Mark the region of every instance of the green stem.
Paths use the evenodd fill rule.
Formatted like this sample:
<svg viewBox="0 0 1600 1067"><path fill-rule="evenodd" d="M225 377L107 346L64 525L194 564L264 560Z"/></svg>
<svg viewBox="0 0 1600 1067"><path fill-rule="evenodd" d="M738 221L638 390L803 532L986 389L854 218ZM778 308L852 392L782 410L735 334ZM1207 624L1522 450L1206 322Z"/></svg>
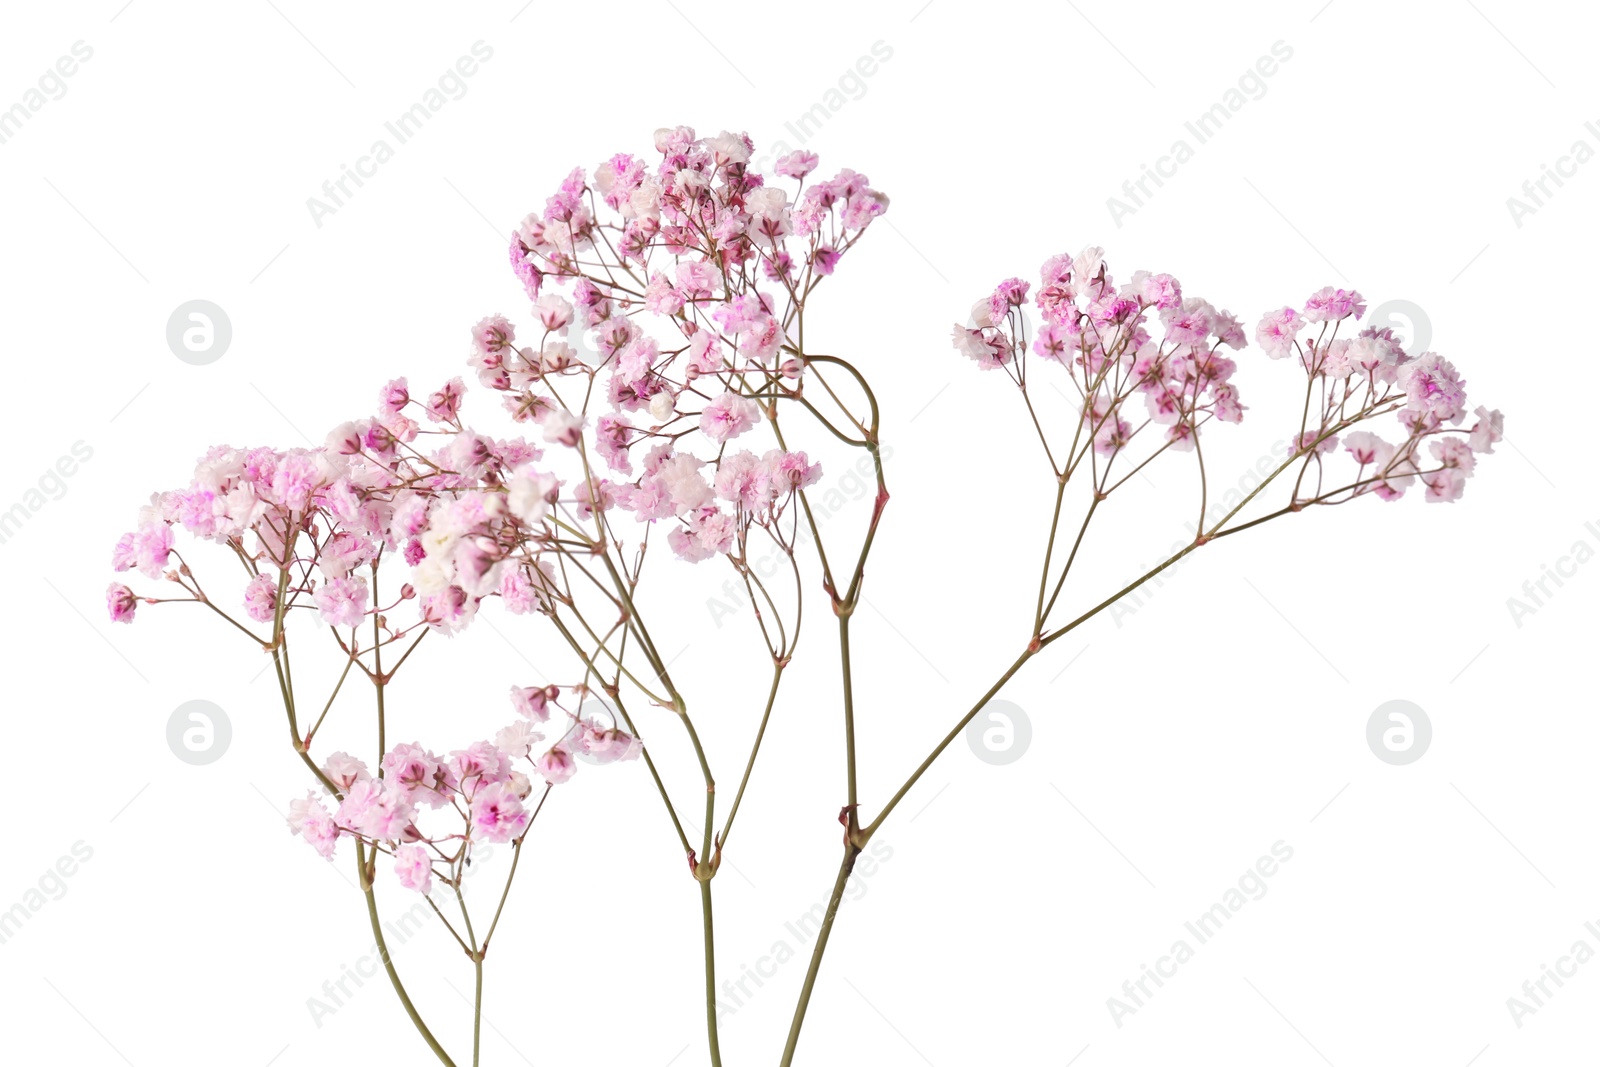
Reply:
<svg viewBox="0 0 1600 1067"><path fill-rule="evenodd" d="M708 877L699 881L701 895L704 937L704 967L706 994L706 1018L708 1042L712 1067L721 1067L715 984L713 913L712 908L711 884Z"/></svg>
<svg viewBox="0 0 1600 1067"><path fill-rule="evenodd" d="M805 1016L834 920L860 849L847 841L845 852L824 919L820 928L789 1031L780 1067L791 1067Z"/></svg>
<svg viewBox="0 0 1600 1067"><path fill-rule="evenodd" d="M356 841L359 883L365 896L372 931L386 972L408 1016L424 1041L446 1067L456 1067L454 1062L440 1045L422 1019L406 990L393 964L383 931L376 904L372 881L367 864L364 844Z"/></svg>

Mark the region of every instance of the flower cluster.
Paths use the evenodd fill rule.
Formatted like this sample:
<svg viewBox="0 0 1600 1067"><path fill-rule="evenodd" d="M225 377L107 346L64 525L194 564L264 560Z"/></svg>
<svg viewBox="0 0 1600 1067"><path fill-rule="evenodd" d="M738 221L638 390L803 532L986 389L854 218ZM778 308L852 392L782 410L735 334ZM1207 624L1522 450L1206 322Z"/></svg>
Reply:
<svg viewBox="0 0 1600 1067"><path fill-rule="evenodd" d="M954 326L953 345L985 369L1007 368L1021 384L1026 379L1022 364L1028 353L1066 366L1082 402L1085 426L1097 454L1108 460L1125 451L1148 426L1158 426L1163 448L1192 451L1199 428L1212 419L1238 423L1244 410L1231 379L1238 366L1220 350L1244 348L1245 338L1239 319L1200 298L1184 296L1179 281L1170 275L1138 271L1120 286L1112 279L1101 248L1089 247L1076 256L1056 255L1045 261L1034 302L1044 321L1030 340L1023 310L1031 285L1017 277L1003 282L973 309L974 327Z"/></svg>
<svg viewBox="0 0 1600 1067"><path fill-rule="evenodd" d="M155 494L112 553L115 571L136 572L171 591L138 592L119 580L106 593L111 619L130 623L142 604L201 603L274 656L287 655L288 625L307 614L331 632L342 660L381 690L427 633L454 634L471 623L484 601L498 598L508 614L550 616L589 669L583 681L564 689L513 689L522 722L442 759L415 744L380 753L377 773L341 752L317 768L323 791L296 802L290 825L326 856L343 835L395 856L407 885L427 882L426 865L475 840L500 840L517 831L535 778L552 787L572 778L578 758L595 764L634 758L642 749L634 732L562 712L567 727L547 739L530 724L546 721L562 697L613 691L626 673L619 646L626 647L639 568L624 575L620 549L659 528L675 556L694 563L725 554L750 583L745 542L759 528L793 559L796 495L821 479L820 464L785 445L775 426L780 402L801 399L813 371L799 344L805 300L840 264L888 201L854 170L811 181L817 156L797 151L777 161L778 185L749 167L753 145L745 135L705 137L681 127L657 131L654 160L617 153L588 174L578 169L510 237L511 266L532 306L527 325L494 313L471 327L466 363L483 390L498 396L512 433L482 432L468 418L463 376L420 392L403 376L384 383L369 414L337 425L315 449L214 447L201 458L187 487ZM225 547L245 569L243 589L213 597L179 552L176 533ZM278 668L299 751L307 758L328 711L312 723L296 722L291 678L284 662ZM597 595L625 622L602 632L583 615L581 604ZM452 808L465 824L439 833L418 827L419 810ZM749 446L764 422L772 442Z"/></svg>
<svg viewBox="0 0 1600 1067"><path fill-rule="evenodd" d="M397 744L384 754L376 778L362 760L339 751L328 757L321 768L323 778L337 793L330 812L327 792L312 792L290 804L289 827L325 858L332 859L340 837L353 837L394 858L397 878L404 887L428 894L436 869L446 881L459 877L462 866L470 862L474 843L502 844L521 837L531 821L527 802L534 789L532 774L550 787L572 778L579 755L599 764L635 759L641 750L638 740L612 724L582 717L562 708L559 687L512 687L511 702L521 718L499 731L493 741L478 741L443 758L416 743ZM553 709L565 716L565 728L554 744L533 755L545 736L531 726L550 721ZM427 832L421 823L436 819L445 825ZM439 816L424 816L424 811L439 811Z"/></svg>
<svg viewBox="0 0 1600 1067"><path fill-rule="evenodd" d="M1354 331L1367 306L1360 293L1328 286L1311 295L1301 310L1286 306L1262 316L1255 337L1271 359L1297 358L1309 378L1307 417L1297 441L1321 465L1323 455L1340 444L1340 432L1357 421L1351 414L1394 411L1405 435L1393 443L1366 429L1344 432L1341 443L1359 469L1349 495L1373 494L1385 500L1399 499L1414 482L1421 482L1429 502L1452 502L1459 499L1476 465L1476 455L1490 453L1503 435L1502 413L1478 405L1468 425L1465 385L1454 365L1437 353L1408 354L1390 328L1370 326ZM1321 416L1317 422L1309 421L1313 411ZM1432 463L1422 455L1424 442Z"/></svg>
<svg viewBox="0 0 1600 1067"><path fill-rule="evenodd" d="M1088 438L1105 469L1096 482L1104 492L1111 463L1152 427L1161 437L1136 469L1163 451L1193 451L1201 427L1212 420L1238 424L1246 411L1231 380L1239 365L1222 351L1247 347L1240 319L1184 292L1174 276L1138 271L1120 286L1113 282L1101 248L1091 247L1075 256L1056 255L1045 262L1033 302L1044 322L1029 337L1028 282L1011 277L973 307L971 325L953 327L953 346L986 370L1003 369L1026 391L1027 355L1064 365L1080 399L1079 437ZM1297 357L1308 376L1304 420L1295 435L1294 459L1304 462L1291 504L1335 503L1367 493L1394 500L1416 481L1423 484L1429 502L1457 501L1479 455L1503 438L1501 413L1477 406L1469 425L1464 384L1452 363L1433 352L1410 356L1390 328L1355 328L1367 305L1356 291L1327 287L1312 294L1301 309L1287 306L1263 315L1255 331L1256 342L1271 359ZM1326 489L1323 465L1341 440L1357 467L1353 482ZM1391 411L1398 416L1405 436L1394 443L1356 425ZM1076 466L1073 449L1062 470Z"/></svg>

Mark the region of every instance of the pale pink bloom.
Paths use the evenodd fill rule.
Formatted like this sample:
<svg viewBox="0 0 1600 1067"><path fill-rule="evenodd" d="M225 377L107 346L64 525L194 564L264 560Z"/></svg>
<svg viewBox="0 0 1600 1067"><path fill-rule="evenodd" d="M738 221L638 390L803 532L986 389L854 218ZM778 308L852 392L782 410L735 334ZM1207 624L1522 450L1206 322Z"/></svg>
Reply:
<svg viewBox="0 0 1600 1067"><path fill-rule="evenodd" d="M478 607L478 599L468 595L460 586L450 585L435 593L423 595L419 601L419 607L425 621L434 629L447 634L459 632L467 626L475 615Z"/></svg>
<svg viewBox="0 0 1600 1067"><path fill-rule="evenodd" d="M318 565L327 578L345 578L353 568L368 561L377 555L377 549L371 542L351 532L341 530L326 541L318 557Z"/></svg>
<svg viewBox="0 0 1600 1067"><path fill-rule="evenodd" d="M316 589L313 598L322 620L329 625L340 627L352 627L360 624L364 619L367 607L368 589L365 578L330 579Z"/></svg>
<svg viewBox="0 0 1600 1067"><path fill-rule="evenodd" d="M959 324L952 324L952 346L963 355L976 361L983 370L998 369L1010 360L1011 351L999 335L989 336L981 329L970 329Z"/></svg>
<svg viewBox="0 0 1600 1067"><path fill-rule="evenodd" d="M1179 307L1182 302L1181 287L1177 279L1169 274L1153 274L1147 271L1141 270L1135 272L1128 283L1123 286L1122 292L1158 309L1163 310Z"/></svg>
<svg viewBox="0 0 1600 1067"><path fill-rule="evenodd" d="M725 392L710 403L702 412L700 420L700 430L715 442L722 443L736 437L753 427L762 418L758 402L731 392Z"/></svg>
<svg viewBox="0 0 1600 1067"><path fill-rule="evenodd" d="M1454 502L1462 496L1468 475L1463 469L1448 468L1420 475L1420 479L1426 487L1425 500L1430 503L1437 502Z"/></svg>
<svg viewBox="0 0 1600 1067"><path fill-rule="evenodd" d="M743 135L736 135L725 130L715 136L705 138L703 142L708 150L713 152L719 165L730 163L746 163L750 157L750 148Z"/></svg>
<svg viewBox="0 0 1600 1067"><path fill-rule="evenodd" d="M772 501L773 496L771 475L760 459L746 449L735 453L724 455L716 471L714 482L716 493L721 499L736 503L749 512L757 511Z"/></svg>
<svg viewBox="0 0 1600 1067"><path fill-rule="evenodd" d="M545 723L549 718L549 705L559 698L559 688L553 685L541 687L521 687L513 685L510 690L510 697L513 708L517 713L527 719Z"/></svg>
<svg viewBox="0 0 1600 1067"><path fill-rule="evenodd" d="M270 574L257 574L246 586L244 600L246 613L253 621L264 622L274 620L276 613L277 591L277 581Z"/></svg>
<svg viewBox="0 0 1600 1067"><path fill-rule="evenodd" d="M1475 454L1468 441L1460 437L1451 436L1442 438L1431 443L1430 451L1444 468L1458 469L1465 474L1473 473L1476 462Z"/></svg>
<svg viewBox="0 0 1600 1067"><path fill-rule="evenodd" d="M1414 417L1435 424L1458 421L1464 416L1466 395L1464 386L1454 366L1447 360L1435 353L1425 353L1417 360L1404 366L1400 373L1399 383L1407 395L1407 406L1399 413L1403 422L1412 422Z"/></svg>
<svg viewBox="0 0 1600 1067"><path fill-rule="evenodd" d="M1352 316L1359 319L1365 311L1366 305L1363 297L1357 291L1341 289L1329 286L1315 292L1308 300L1305 306L1305 318L1311 322L1336 321Z"/></svg>
<svg viewBox="0 0 1600 1067"><path fill-rule="evenodd" d="M1361 466L1375 465L1381 469L1393 454L1394 447L1369 431L1354 431L1344 435L1344 444L1347 451Z"/></svg>
<svg viewBox="0 0 1600 1067"><path fill-rule="evenodd" d="M543 739L543 734L534 730L529 722L516 722L498 731L495 737L495 746L510 759L520 759L528 755L533 745Z"/></svg>
<svg viewBox="0 0 1600 1067"><path fill-rule="evenodd" d="M633 760L642 752L642 745L637 738L617 728L601 728L589 723L583 723L581 741L584 751L599 764Z"/></svg>
<svg viewBox="0 0 1600 1067"><path fill-rule="evenodd" d="M1309 430L1296 436L1294 441L1296 454L1312 451L1324 453L1332 452L1338 445L1338 434L1331 434L1326 437L1320 437L1320 430Z"/></svg>
<svg viewBox="0 0 1600 1067"><path fill-rule="evenodd" d="M744 331L739 342L739 352L751 360L764 364L770 363L782 346L784 335L777 319L769 315L762 315L752 322L748 330Z"/></svg>
<svg viewBox="0 0 1600 1067"><path fill-rule="evenodd" d="M713 500L713 490L699 470L705 462L687 453L673 453L661 463L656 473L670 497L673 513L682 515Z"/></svg>
<svg viewBox="0 0 1600 1067"><path fill-rule="evenodd" d="M450 784L464 792L470 793L476 788L491 782L503 781L511 769L509 763L501 752L489 741L479 741L471 744L466 749L453 751L447 766L447 778Z"/></svg>
<svg viewBox="0 0 1600 1067"><path fill-rule="evenodd" d="M781 449L771 449L763 455L762 460L771 480L773 494L786 495L790 490L808 488L819 481L822 473L820 464L810 462L805 451L787 452Z"/></svg>
<svg viewBox="0 0 1600 1067"><path fill-rule="evenodd" d="M539 591L522 566L509 567L503 572L499 591L506 609L510 613L519 615L528 613L544 602L543 592Z"/></svg>
<svg viewBox="0 0 1600 1067"><path fill-rule="evenodd" d="M700 562L720 552L728 552L732 547L737 525L735 518L713 507L704 507L689 515L687 527L674 528L668 535L669 545L680 558L690 562Z"/></svg>
<svg viewBox="0 0 1600 1067"><path fill-rule="evenodd" d="M562 408L550 408L538 419L545 441L575 448L581 438L584 424L584 419Z"/></svg>
<svg viewBox="0 0 1600 1067"><path fill-rule="evenodd" d="M779 157L774 168L778 175L802 180L818 166L818 156L813 152L798 150Z"/></svg>
<svg viewBox="0 0 1600 1067"><path fill-rule="evenodd" d="M505 843L521 833L527 826L529 815L519 798L507 782L495 782L483 786L476 791L471 802L471 821L474 835L483 840L494 843Z"/></svg>
<svg viewBox="0 0 1600 1067"><path fill-rule="evenodd" d="M1104 419L1094 436L1094 446L1097 453L1106 456L1114 455L1128 444L1131 438L1132 426L1126 421L1116 416Z"/></svg>
<svg viewBox="0 0 1600 1067"><path fill-rule="evenodd" d="M688 262L679 263L675 271L678 289L690 299L697 299L711 296L720 283L720 276L716 269L708 262L697 260Z"/></svg>
<svg viewBox="0 0 1600 1067"><path fill-rule="evenodd" d="M428 416L437 423L453 423L459 414L460 404L466 388L458 376L450 380L439 390L430 396L425 406Z"/></svg>
<svg viewBox="0 0 1600 1067"><path fill-rule="evenodd" d="M123 536L118 542L113 554L113 566L116 571L121 572L136 568L149 578L160 578L172 550L173 542L170 526L161 521L144 523L137 531Z"/></svg>
<svg viewBox="0 0 1600 1067"><path fill-rule="evenodd" d="M539 525L547 515L558 491L559 481L553 474L539 471L529 464L518 468L512 477L508 487L507 506L510 512L523 522L532 525Z"/></svg>
<svg viewBox="0 0 1600 1067"><path fill-rule="evenodd" d="M408 792L394 783L383 780L369 778L355 782L350 786L334 818L340 827L373 839L390 841L400 839L412 822L415 812Z"/></svg>
<svg viewBox="0 0 1600 1067"><path fill-rule="evenodd" d="M509 352L514 350L512 343L515 337L515 330L511 323L502 315L492 315L480 320L473 329L472 338L475 350L481 355L490 358L496 366Z"/></svg>
<svg viewBox="0 0 1600 1067"><path fill-rule="evenodd" d="M535 770L545 782L551 785L561 784L569 780L577 770L576 763L569 751L560 744L548 750L534 761Z"/></svg>
<svg viewBox="0 0 1600 1067"><path fill-rule="evenodd" d="M1473 451L1485 454L1493 454L1493 444L1503 439L1503 415L1497 410L1492 411L1483 406L1478 406L1475 411L1478 420L1471 429L1469 436L1469 443Z"/></svg>
<svg viewBox="0 0 1600 1067"><path fill-rule="evenodd" d="M407 790L414 801L419 800L433 808L444 807L450 799L441 792L444 778L442 763L436 755L417 744L402 743L397 745L383 758L382 765L388 780Z"/></svg>
<svg viewBox="0 0 1600 1067"><path fill-rule="evenodd" d="M308 791L306 798L291 801L287 823L291 832L302 837L324 858L331 860L334 854L339 828L319 797Z"/></svg>
<svg viewBox="0 0 1600 1067"><path fill-rule="evenodd" d="M120 583L112 583L107 590L106 599L110 621L128 623L133 621L138 602L138 599L129 587Z"/></svg>
<svg viewBox="0 0 1600 1067"><path fill-rule="evenodd" d="M330 755L323 765L323 773L338 787L341 792L346 791L355 783L370 778L370 772L363 761L342 751L336 751Z"/></svg>
<svg viewBox="0 0 1600 1067"><path fill-rule="evenodd" d="M430 858L425 848L417 844L408 844L395 849L395 872L400 885L426 895L431 891L433 870Z"/></svg>
<svg viewBox="0 0 1600 1067"><path fill-rule="evenodd" d="M545 329L551 332L564 332L566 327L573 321L574 309L571 303L557 293L551 292L543 295L535 302L534 309Z"/></svg>
<svg viewBox="0 0 1600 1067"><path fill-rule="evenodd" d="M378 410L382 414L388 416L397 415L409 401L408 382L404 376L388 382L379 392Z"/></svg>
<svg viewBox="0 0 1600 1067"><path fill-rule="evenodd" d="M1256 328L1256 340L1269 357L1275 359L1285 358L1292 353L1296 336L1307 323L1294 308L1284 307L1279 310L1265 314Z"/></svg>
<svg viewBox="0 0 1600 1067"><path fill-rule="evenodd" d="M1173 343L1196 345L1204 344L1211 332L1213 307L1199 298L1187 298L1182 301L1181 305L1169 308L1161 313L1161 320L1166 328L1166 340Z"/></svg>

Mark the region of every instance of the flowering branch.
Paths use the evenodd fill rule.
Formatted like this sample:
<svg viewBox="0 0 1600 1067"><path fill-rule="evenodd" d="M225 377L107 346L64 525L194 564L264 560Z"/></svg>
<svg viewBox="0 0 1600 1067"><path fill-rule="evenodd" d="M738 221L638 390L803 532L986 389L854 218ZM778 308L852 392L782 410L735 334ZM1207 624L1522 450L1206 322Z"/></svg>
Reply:
<svg viewBox="0 0 1600 1067"><path fill-rule="evenodd" d="M1015 388L1050 472L1054 499L1037 582L1014 659L863 825L857 741L856 652L851 626L888 501L879 399L862 369L842 356L808 351L804 329L811 299L889 205L864 176L848 169L819 182L813 153L784 155L770 177L753 171L748 137L658 130L653 162L623 153L568 178L509 238L510 266L531 306L532 326L491 314L472 327L468 366L511 426L507 437L480 431L466 418L461 377L414 396L406 377L382 386L373 414L338 425L317 449L212 448L186 487L156 495L113 551L113 567L171 586L172 596L140 595L119 581L106 594L112 619L129 623L140 606L197 602L270 655L293 748L316 787L290 804L289 828L329 860L351 838L369 922L400 1004L440 1063L453 1062L408 995L384 942L375 893L380 853L402 888L418 893L474 968L472 1061L479 1064L485 959L509 903L526 836L551 794L585 763L624 763L642 756L699 895L708 1056L720 1067L713 887L787 676L796 664L812 572L837 621L843 751L842 857L789 1029L781 1063L791 1064L845 888L861 851L955 738L1022 668L1055 642L1204 545L1291 514L1371 496L1393 501L1420 483L1429 502L1451 502L1502 433L1500 414L1480 407L1469 425L1463 385L1453 366L1434 353L1409 354L1389 329L1355 329L1365 309L1360 294L1331 287L1261 318L1254 338L1271 359L1294 360L1306 376L1299 425L1285 460L1249 492L1214 497L1202 438L1243 419L1232 356L1247 342L1239 319L1183 292L1175 277L1140 271L1118 286L1097 247L1045 261L1038 289L1016 277L1002 282L951 335L956 349ZM401 667L449 653L438 638L413 662L424 636L458 634L495 601L508 615L558 635L563 684L510 685L511 724L442 757L419 742L389 742L388 702ZM758 645L772 667L765 700L713 688L694 702L657 640L679 624L646 590L663 545L679 563L725 558L752 607L746 632L728 639L730 655ZM1109 595L1081 597L1081 555L1118 510L1107 504L1153 463L1193 454L1192 538L1139 578ZM797 447L815 423L815 447L866 452L876 493L859 537L823 542L819 463ZM176 530L223 547L244 569L243 622L213 600L173 544ZM709 713L720 705L749 709L755 729L720 830ZM308 729L298 712L289 623L327 629L333 644L316 641L338 678ZM489 845L510 843L513 858L484 925L465 880L487 863ZM675 718L693 762L692 788L642 738L657 714ZM347 725L344 684L356 667L374 688L374 709ZM376 739L368 761L321 744L327 730ZM689 788L703 797L703 826L692 839L680 814ZM1289 486L1286 501L1256 516L1244 512L1270 486ZM1036 388L1042 374L1075 409L1063 418ZM403 565L408 579L384 601L377 577ZM1367 428L1393 415L1402 433L1392 442ZM769 432L770 448L744 447Z"/></svg>

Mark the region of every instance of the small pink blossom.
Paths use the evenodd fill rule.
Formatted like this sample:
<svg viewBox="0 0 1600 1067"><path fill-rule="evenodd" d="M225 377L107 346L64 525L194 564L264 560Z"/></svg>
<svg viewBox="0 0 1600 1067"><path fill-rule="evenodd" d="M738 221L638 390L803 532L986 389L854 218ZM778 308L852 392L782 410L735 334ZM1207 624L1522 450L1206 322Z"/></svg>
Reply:
<svg viewBox="0 0 1600 1067"><path fill-rule="evenodd" d="M316 794L308 792L306 798L291 801L287 823L291 832L304 838L320 855L329 860L333 859L339 829L331 815Z"/></svg>
<svg viewBox="0 0 1600 1067"><path fill-rule="evenodd" d="M431 861L425 848L417 844L402 845L395 850L395 873L401 886L426 895L431 891L433 870Z"/></svg>
<svg viewBox="0 0 1600 1067"><path fill-rule="evenodd" d="M277 582L270 574L257 574L246 586L244 600L246 613L253 621L264 622L273 620L276 614L277 596Z"/></svg>
<svg viewBox="0 0 1600 1067"><path fill-rule="evenodd" d="M471 822L475 836L492 843L505 843L521 833L527 826L529 815L519 798L507 782L495 782L483 786L476 791L471 800Z"/></svg>
<svg viewBox="0 0 1600 1067"><path fill-rule="evenodd" d="M321 618L327 624L338 627L353 627L359 625L365 617L368 595L366 578L358 578L330 579L317 588L313 596Z"/></svg>
<svg viewBox="0 0 1600 1067"><path fill-rule="evenodd" d="M110 618L112 622L132 623L139 600L129 587L121 583L112 583L107 589L106 600Z"/></svg>

